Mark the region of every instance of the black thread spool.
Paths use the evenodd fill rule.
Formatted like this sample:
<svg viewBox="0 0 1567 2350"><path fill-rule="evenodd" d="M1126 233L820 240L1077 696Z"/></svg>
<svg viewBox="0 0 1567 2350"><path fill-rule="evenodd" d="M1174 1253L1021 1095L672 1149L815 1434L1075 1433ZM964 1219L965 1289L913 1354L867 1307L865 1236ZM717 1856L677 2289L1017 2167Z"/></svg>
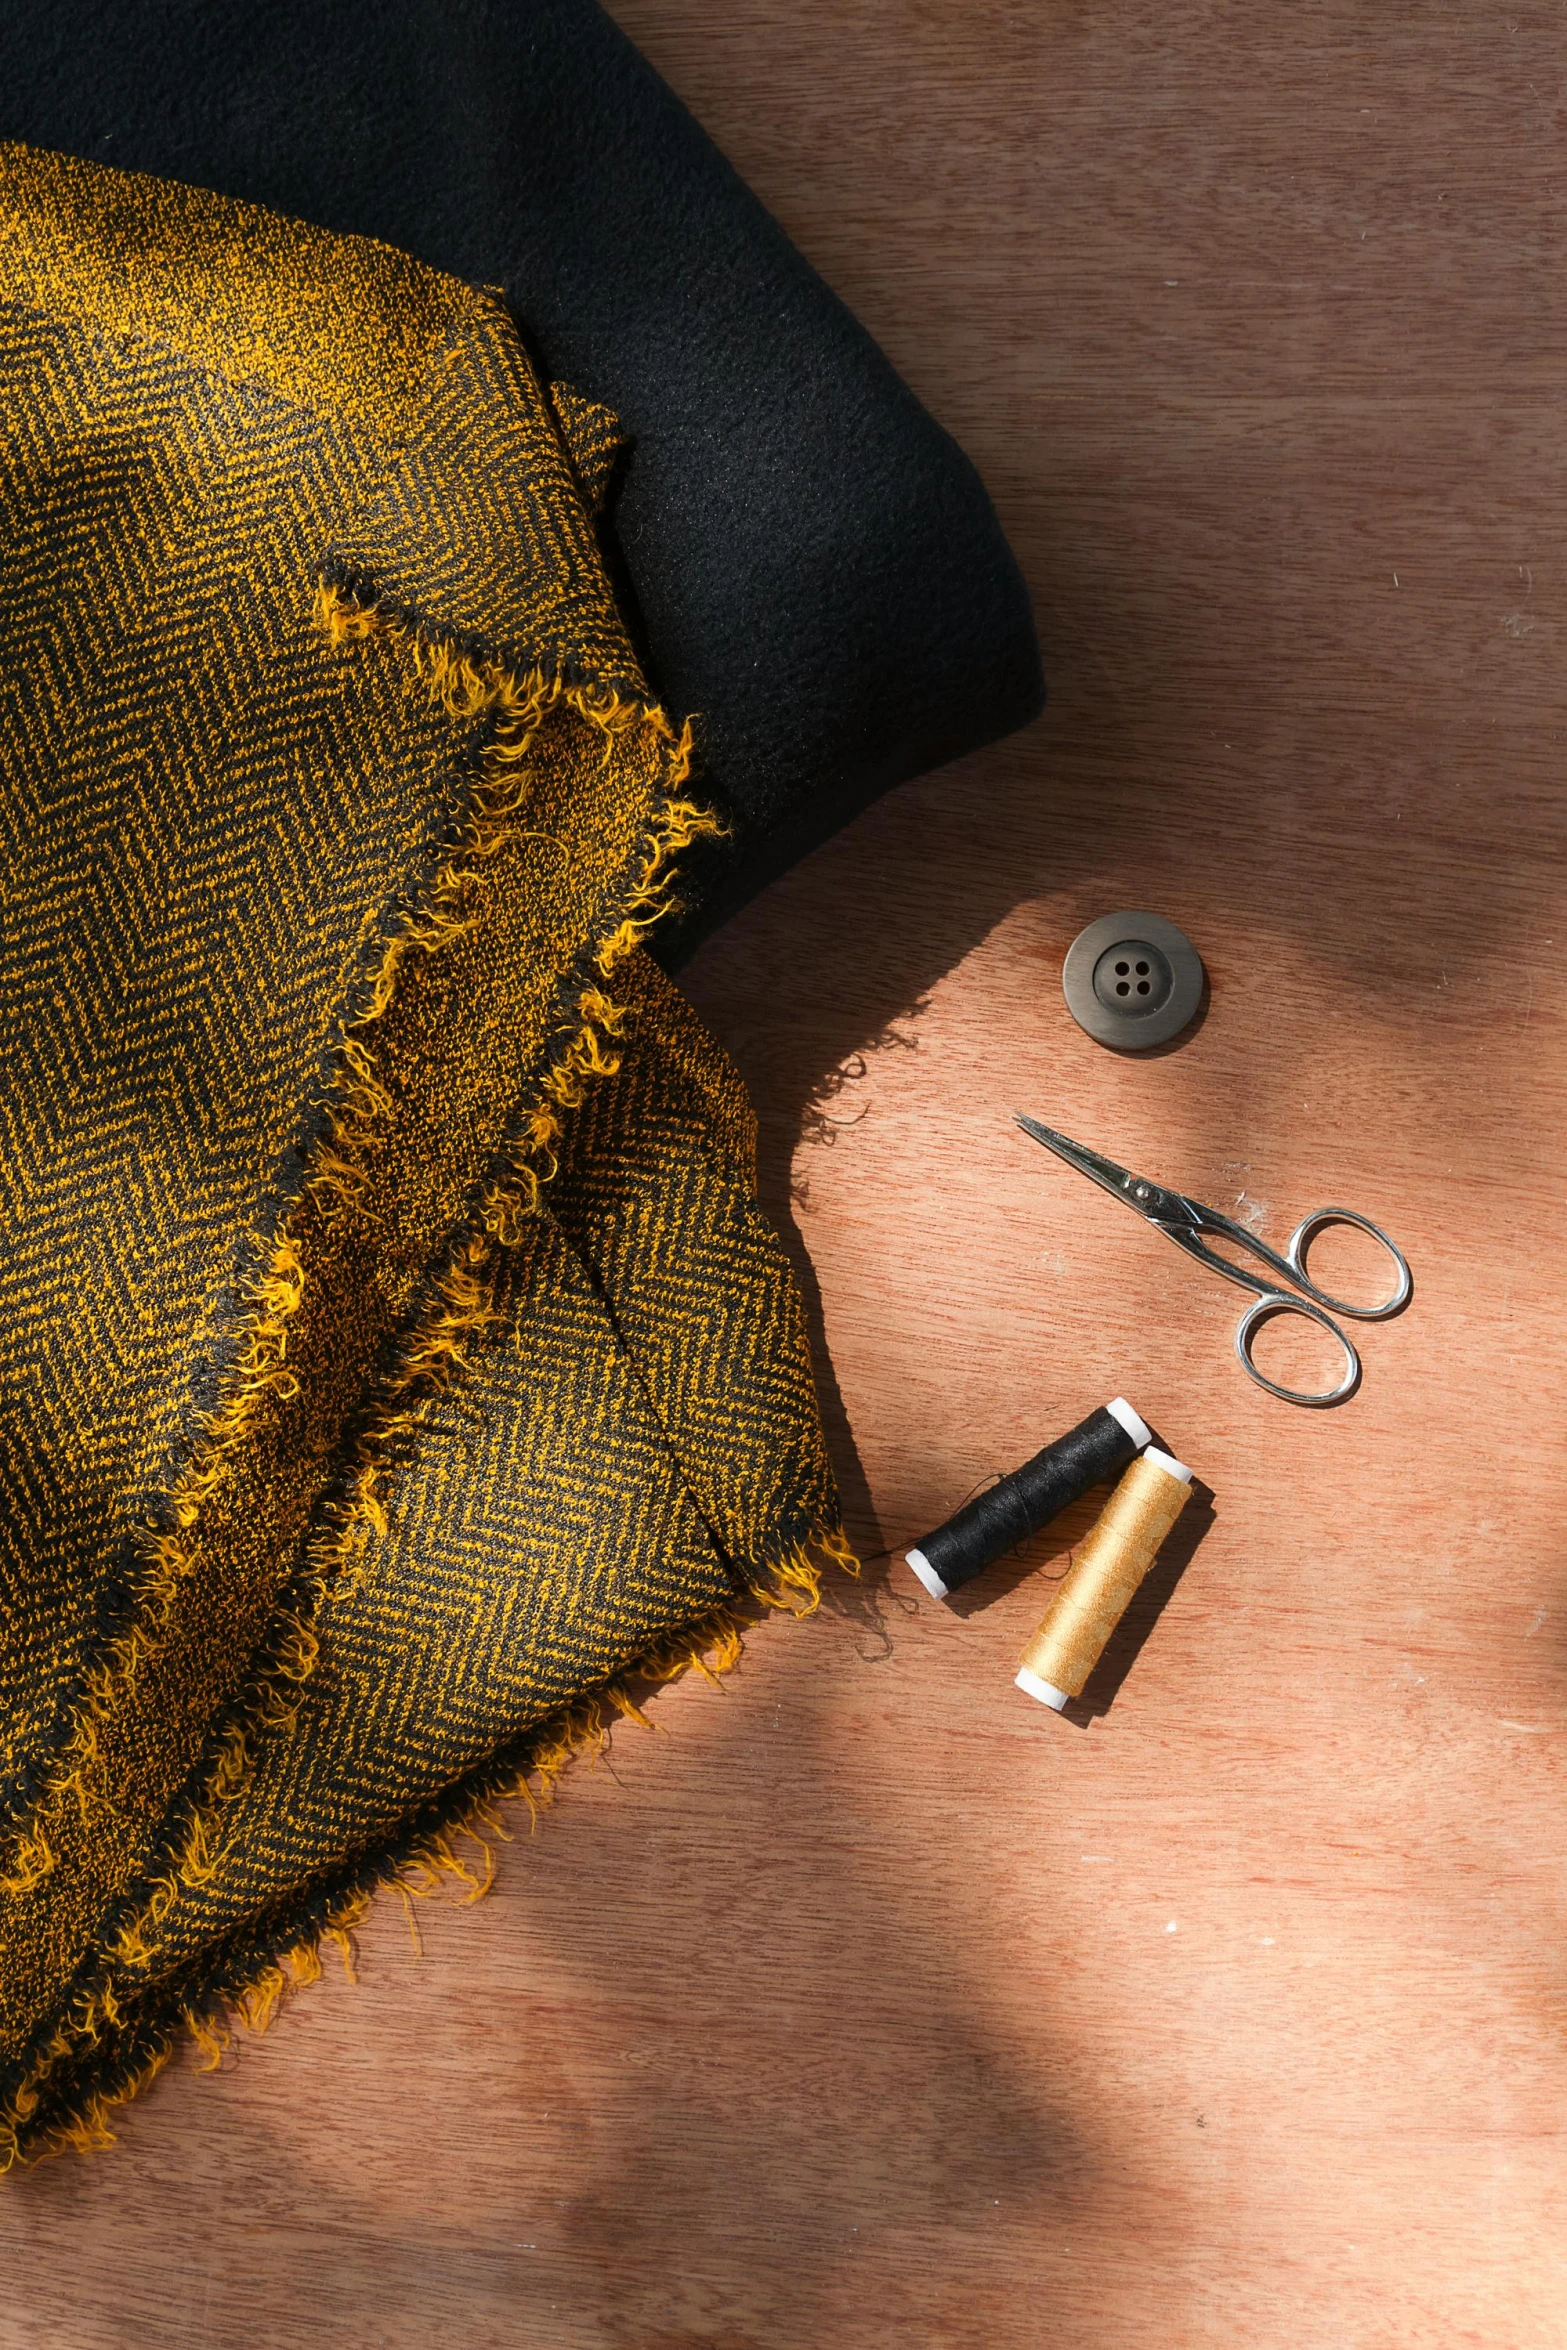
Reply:
<svg viewBox="0 0 1567 2350"><path fill-rule="evenodd" d="M1012 1473L965 1505L949 1521L905 1554L907 1563L930 1596L944 1600L1008 1550L1013 1549L1095 1485L1116 1477L1152 1440L1150 1430L1126 1400L1119 1397L1099 1409Z"/></svg>

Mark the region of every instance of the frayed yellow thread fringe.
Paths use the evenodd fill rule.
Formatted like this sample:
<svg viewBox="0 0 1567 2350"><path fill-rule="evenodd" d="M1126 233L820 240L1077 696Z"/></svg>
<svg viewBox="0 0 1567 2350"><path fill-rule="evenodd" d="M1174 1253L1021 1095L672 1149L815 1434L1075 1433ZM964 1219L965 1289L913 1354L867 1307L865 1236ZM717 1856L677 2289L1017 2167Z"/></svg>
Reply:
<svg viewBox="0 0 1567 2350"><path fill-rule="evenodd" d="M110 1992L102 1990L76 2008L67 2027L56 2030L31 2081L16 2093L0 2124L0 2176L13 2168L72 2152L80 2154L105 2150L116 2142L108 2120L112 2110L140 2095L172 2055L174 2041L155 2051L130 2080L113 2090L89 2092L78 2113L59 2118L33 2138L28 2128L43 2103L37 2084L58 2063L78 2054L84 2042L95 2045L105 2027L119 2024L122 2015ZM320 1941L338 1940L349 1979L354 1980L350 1933L369 1907L369 1895L357 1891L335 1905L319 1935L296 1942L262 1965L232 2003L233 2012L255 2031L264 2030L289 1994L321 1979ZM201 2073L218 2070L234 2035L224 2020L186 2005L178 2016L195 2045Z"/></svg>
<svg viewBox="0 0 1567 2350"><path fill-rule="evenodd" d="M316 1151L306 1185L322 1214L362 1198L369 1178L355 1162L396 1107L364 1037L392 1001L400 968L411 949L431 953L472 926L465 909L480 871L519 835L513 819L528 795L520 767L548 710L563 701L606 735L605 758L632 727L650 725L670 746L664 782L671 795L688 780L691 727L676 737L662 713L607 688L596 691L532 672L520 680L503 669L482 670L464 655L324 582L316 598L315 619L334 649L384 634L408 654L414 674L443 710L460 721L494 720L459 852L442 863L418 915L387 943L360 1012L342 1036L328 1112L331 1139ZM190 1537L269 1398L296 1397L299 1383L286 1364L289 1327L303 1300L306 1277L298 1240L285 1230L247 1290L256 1311L223 1399L203 1421L204 1447L166 1498L175 1533L147 1527L142 1548L141 1622L133 1624L84 1683L83 1698L37 1816L72 1793L85 1811L82 1772L97 1756L97 1724L134 1684L196 1560ZM469 1262L448 1274L440 1304L394 1384L390 1406L364 1431L337 1526L312 1548L305 1596L309 1611L331 1592L352 1588L368 1540L388 1530L380 1487L389 1448L418 1425L406 1399L425 1400L468 1367L462 1341L482 1333L495 1318L478 1294L493 1243L514 1235L554 1172L559 1119L541 1105L510 1183L492 1188L483 1208L484 1232L468 1244ZM673 857L694 838L722 827L696 803L669 797L658 812L652 844L624 902L624 919L595 958L606 975L667 910ZM592 986L580 998L583 1025L544 1081L544 1090L562 1109L579 1106L587 1080L614 1074L621 1062L599 1040L618 1033L626 1014ZM17 1836L0 1879L0 1891L25 1894L54 1866L54 1854L36 1821ZM311 1635L296 1621L277 1663L284 1679L302 1685L315 1658ZM182 1881L200 1885L211 1867L207 1845L189 1841L175 1872ZM120 1938L127 1963L147 1963L141 1935L129 1927ZM275 1730L292 1715L273 1698L268 1720ZM245 1777L249 1746L240 1750L229 1791Z"/></svg>
<svg viewBox="0 0 1567 2350"><path fill-rule="evenodd" d="M817 1530L807 1542L799 1544L752 1576L747 1585L753 1597L767 1606L802 1617L812 1614L820 1604L822 1567L812 1552L818 1552L843 1572L856 1576L861 1572L860 1562L840 1529Z"/></svg>
<svg viewBox="0 0 1567 2350"><path fill-rule="evenodd" d="M231 2042L231 2035L222 2027L214 2025L190 2009L182 2011L185 2025L196 2045L201 2060L193 2069L199 2072L213 2072L219 2068Z"/></svg>
<svg viewBox="0 0 1567 2350"><path fill-rule="evenodd" d="M80 2112L49 2126L31 2143L23 2144L27 2125L38 2105L36 2096L23 2112L24 2095L18 2094L7 2117L0 2121L0 2176L15 2168L72 2153L80 2155L108 2150L117 2142L108 2120L115 2107L139 2096L162 2069L173 2049L167 2046L155 2052L130 2081L110 2092L94 2092L84 2101ZM49 2061L70 2051L50 2048Z"/></svg>
<svg viewBox="0 0 1567 2350"><path fill-rule="evenodd" d="M0 1880L0 1891L13 1895L25 1895L50 1874L55 1864L55 1855L41 1830L35 1827L17 1838L12 1848L8 1872Z"/></svg>
<svg viewBox="0 0 1567 2350"><path fill-rule="evenodd" d="M396 1881L394 1888L401 1898L411 1946L416 1964L423 1962L423 1945L410 1889L404 1882Z"/></svg>
<svg viewBox="0 0 1567 2350"><path fill-rule="evenodd" d="M468 1343L483 1340L498 1318L489 1298L495 1243L513 1240L555 1170L560 1110L579 1106L588 1081L614 1074L621 1062L600 1040L619 1034L626 1013L595 986L578 1000L582 1025L542 1083L546 1099L534 1113L508 1178L490 1186L480 1223L448 1270L374 1421L362 1431L334 1532L318 1544L311 1581L323 1594L353 1587L368 1540L388 1530L382 1487L396 1444L415 1429L430 1398L469 1368ZM510 773L527 754L544 712L562 699L605 733L607 758L618 738L636 725L652 725L672 747L666 765L666 787L674 792L688 779L690 728L677 739L661 714L608 688L595 692L532 672L523 677L480 665L374 605L365 605L334 584L321 584L316 617L330 643L338 646L382 634L404 651L416 676L443 709L462 720L493 719L481 789L463 841L469 855L487 859L516 835L510 822L527 796L524 780ZM626 899L626 912L646 923L663 901L666 868L677 847L718 825L712 816L691 802L671 800L659 811L654 841ZM411 942L432 947L462 925L461 899L471 876L450 863L440 872L418 925L393 943L359 1025L370 1026L390 1001L396 962ZM326 1180L342 1185L333 1167Z"/></svg>
<svg viewBox="0 0 1567 2350"><path fill-rule="evenodd" d="M283 1962L289 1974L291 1988L298 1989L319 1981L323 1971L319 1952L314 1944L307 1941L294 1946L283 1953Z"/></svg>

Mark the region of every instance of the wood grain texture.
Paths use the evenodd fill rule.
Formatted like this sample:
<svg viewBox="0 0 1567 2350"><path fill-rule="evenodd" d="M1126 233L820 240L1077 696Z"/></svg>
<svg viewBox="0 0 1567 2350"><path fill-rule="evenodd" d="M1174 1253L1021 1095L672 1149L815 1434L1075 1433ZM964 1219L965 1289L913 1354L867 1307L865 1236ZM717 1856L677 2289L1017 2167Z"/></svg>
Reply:
<svg viewBox="0 0 1567 2350"><path fill-rule="evenodd" d="M3 2350L237 2350L300 2343L554 2350L1031 2350L1032 2344L1554 2350L1567 2332L1567 2000L1562 1931L1567 1692L1561 1228L1567 1002L1567 295L1560 9L1411 0L1395 9L951 0L619 0L617 13L982 467L1035 589L1054 699L1029 736L894 795L774 890L704 952L690 983L755 1089L770 1198L808 1278L845 1497L867 1552L894 1550L1107 1394L1124 1389L1213 1491L1181 1556L1145 1598L1083 1724L1050 1718L1010 1678L1082 1513L950 1613L883 1558L807 1626L768 1626L727 1688L676 1687L503 1863L494 1895L461 1917L425 1904L420 1965L395 1901L362 1934L360 1986L326 1983L210 2081L177 2066L128 2119L114 2155L25 2177L0 2196ZM1338 1198L1386 1221L1414 1261L1414 1308L1366 1337L1364 1391L1339 1413L1294 1413L1249 1387L1228 1352L1237 1299L1010 1130L1018 1106L1284 1235L1302 1210ZM1210 1015L1180 1051L1132 1064L1090 1046L1061 1005L1060 958L1083 922L1118 905L1155 907L1188 928L1210 965Z"/></svg>

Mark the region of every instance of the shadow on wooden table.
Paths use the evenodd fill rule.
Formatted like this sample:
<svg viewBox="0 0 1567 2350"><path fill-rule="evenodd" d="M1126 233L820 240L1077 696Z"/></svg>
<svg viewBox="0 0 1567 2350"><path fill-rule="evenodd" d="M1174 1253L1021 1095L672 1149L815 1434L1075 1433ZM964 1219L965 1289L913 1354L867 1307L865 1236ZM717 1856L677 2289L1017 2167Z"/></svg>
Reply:
<svg viewBox="0 0 1567 2350"><path fill-rule="evenodd" d="M795 1215L809 1200L809 1152L833 1148L840 1133L859 1122L853 1096L877 1055L916 1048L910 1024L925 1009L932 986L967 955L1037 883L1032 859L1009 863L996 847L1015 833L1022 804L1034 797L1037 729L1020 739L894 792L772 886L703 947L678 980L741 1069L751 1092L760 1128L759 1196L784 1242L804 1297L827 1441L838 1475L848 1532L863 1556L882 1556L885 1540L856 1448L827 1339L819 1283Z"/></svg>
<svg viewBox="0 0 1567 2350"><path fill-rule="evenodd" d="M680 1746L649 1771L635 1726L619 1726L608 1788L581 1772L536 1842L523 1831L482 1906L418 1904L419 1966L395 1902L383 1900L358 1932L358 1987L331 1975L288 2007L265 2042L240 2037L214 2078L194 2078L185 2055L121 2118L121 2150L19 2175L0 2199L0 2272L28 2278L26 2328L0 2338L101 2350L241 2350L315 2340L324 2327L355 2350L443 2342L575 2350L761 2350L867 2338L844 2314L869 2293L892 2339L959 2339L923 2326L924 2259L951 2275L971 2321L1004 2330L1006 2299L985 2277L985 2248L1019 2225L1064 2224L1086 2177L1116 2174L1113 2132L1070 2110L1061 2082L1018 2054L982 1984L962 1912L914 1898L924 1827L890 1828L873 1773L844 1768L801 1636L757 1643L785 1735L771 1744L755 1707L684 1691ZM700 1810L722 1788L722 1833Z"/></svg>

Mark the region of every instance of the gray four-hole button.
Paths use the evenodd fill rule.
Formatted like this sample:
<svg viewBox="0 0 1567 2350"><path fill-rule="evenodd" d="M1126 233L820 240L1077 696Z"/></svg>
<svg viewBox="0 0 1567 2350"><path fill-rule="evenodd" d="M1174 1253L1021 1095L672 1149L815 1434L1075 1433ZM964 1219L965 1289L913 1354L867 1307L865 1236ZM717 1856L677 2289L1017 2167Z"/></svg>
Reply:
<svg viewBox="0 0 1567 2350"><path fill-rule="evenodd" d="M1122 912L1101 917L1081 932L1068 951L1063 970L1063 993L1074 1019L1096 1041L1121 1050L1144 1051L1170 1041L1188 1025L1201 1004L1205 980L1202 961L1185 933L1162 917L1150 913Z"/></svg>

